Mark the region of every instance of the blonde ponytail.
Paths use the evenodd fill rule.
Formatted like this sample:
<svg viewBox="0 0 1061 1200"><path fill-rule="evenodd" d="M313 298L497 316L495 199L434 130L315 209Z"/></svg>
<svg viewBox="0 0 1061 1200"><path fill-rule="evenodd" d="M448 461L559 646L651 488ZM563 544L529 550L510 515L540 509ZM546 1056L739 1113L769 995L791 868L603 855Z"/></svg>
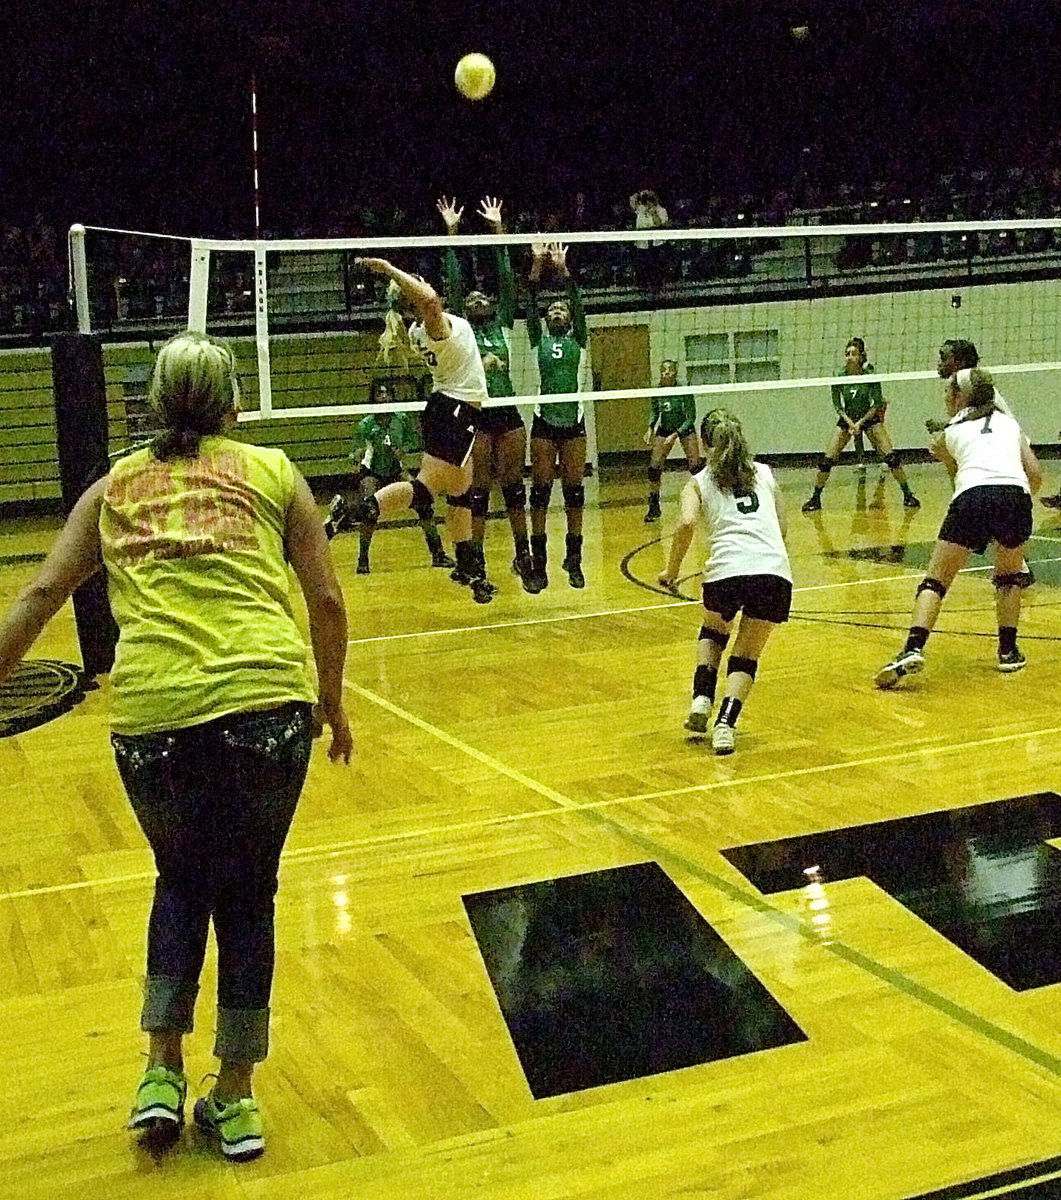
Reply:
<svg viewBox="0 0 1061 1200"><path fill-rule="evenodd" d="M754 463L739 420L727 410L715 409L706 414L701 424L701 436L707 452L707 465L710 476L720 490L737 495L746 495L754 489L755 481Z"/></svg>

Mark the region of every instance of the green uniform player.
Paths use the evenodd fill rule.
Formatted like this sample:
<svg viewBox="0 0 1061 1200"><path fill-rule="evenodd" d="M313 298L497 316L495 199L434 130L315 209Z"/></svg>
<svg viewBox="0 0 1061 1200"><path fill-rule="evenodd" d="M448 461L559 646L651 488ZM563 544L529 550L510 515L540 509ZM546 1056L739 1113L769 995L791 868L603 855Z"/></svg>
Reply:
<svg viewBox="0 0 1061 1200"><path fill-rule="evenodd" d="M337 493L332 499L324 528L329 539L349 525L353 509L352 494L356 492L358 497L371 496L379 487L410 479L410 472L405 468L404 457L421 449L419 436L410 414L398 411L374 413L366 416L357 424L349 457L357 463L348 492ZM421 516L420 523L434 566L453 568L456 562L445 552L432 512ZM370 573L369 550L377 522L366 520L359 523L359 553L357 574ZM377 378L370 387L370 403L385 404L394 402L395 398L390 382Z"/></svg>
<svg viewBox="0 0 1061 1200"><path fill-rule="evenodd" d="M478 425L473 452L473 481L470 493L473 543L482 549L491 488L496 482L502 494L513 536L514 550L513 569L520 577L525 591L536 592L528 535L523 474L526 452L526 429L517 405L485 405L478 414ZM510 397L516 395L510 372L509 338L516 316L516 285L508 247L497 246L495 254L498 293L496 300L480 289L464 294L457 254L448 246L442 255L446 301L451 311L463 314L471 325L484 369L489 397ZM485 196L478 212L496 234L503 232L501 200ZM441 198L436 205L451 235L456 233L463 208L457 209L455 200Z"/></svg>
<svg viewBox="0 0 1061 1200"><path fill-rule="evenodd" d="M648 471L649 484L648 507L644 520L648 523L658 520L661 516L660 493L663 466L675 442L680 440L690 473L695 475L702 467L699 439L696 432L696 399L690 395L653 397L649 426L644 436L645 443L651 447ZM667 359L660 364L659 388L674 387L678 381L678 365L675 360Z"/></svg>
<svg viewBox="0 0 1061 1200"><path fill-rule="evenodd" d="M849 378L871 372L862 337L852 337L845 347L844 381L832 386L832 401L838 416L837 424L818 466L818 470L812 495L802 506L803 512L818 512L821 508L821 495L831 473L848 441L866 434L902 490L904 507L918 509L921 505L909 487L899 454L895 451L883 422L886 407L879 382L856 380Z"/></svg>
<svg viewBox="0 0 1061 1200"><path fill-rule="evenodd" d="M559 469L564 499L567 526L565 559L562 564L572 587L581 588L586 586L581 564L586 442L583 404L579 399L568 401L550 401L537 404L531 431L532 486L531 491L531 545L535 576L540 588L548 585L546 518L553 481ZM533 259L529 282L527 329L532 348L536 350L542 395L578 392L581 355L589 340L581 294L572 278L566 262L567 247L537 243L532 248ZM539 311L539 283L547 262L564 282L567 297L549 303L543 329Z"/></svg>

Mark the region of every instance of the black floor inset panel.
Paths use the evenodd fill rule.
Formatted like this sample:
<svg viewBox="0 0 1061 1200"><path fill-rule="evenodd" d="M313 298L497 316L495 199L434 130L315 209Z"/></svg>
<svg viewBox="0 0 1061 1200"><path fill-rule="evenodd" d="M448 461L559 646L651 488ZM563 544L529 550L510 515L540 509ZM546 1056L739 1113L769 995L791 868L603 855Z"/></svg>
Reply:
<svg viewBox="0 0 1061 1200"><path fill-rule="evenodd" d="M993 974L1018 991L1061 982L1061 854L1044 841L1061 838L1061 795L1046 792L995 802L724 850L722 854L765 894L795 889L808 884L807 870L816 866L822 883L860 876L868 877Z"/></svg>
<svg viewBox="0 0 1061 1200"><path fill-rule="evenodd" d="M464 904L533 1096L541 1098L807 1040L805 1035L656 863L645 863L464 896Z"/></svg>

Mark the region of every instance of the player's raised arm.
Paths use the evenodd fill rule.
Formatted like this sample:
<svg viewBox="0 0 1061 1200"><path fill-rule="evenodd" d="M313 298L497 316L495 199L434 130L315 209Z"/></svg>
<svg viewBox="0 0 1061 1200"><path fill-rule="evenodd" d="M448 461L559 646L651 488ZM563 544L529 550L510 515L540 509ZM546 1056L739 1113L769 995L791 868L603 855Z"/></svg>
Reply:
<svg viewBox="0 0 1061 1200"><path fill-rule="evenodd" d="M508 246L497 246L496 251L496 259L498 283L497 319L506 329L511 329L515 323L516 305L516 284ZM481 202L479 214L489 225L493 233L500 234L504 232L501 199L487 196Z"/></svg>
<svg viewBox="0 0 1061 1200"><path fill-rule="evenodd" d="M581 290L575 282L567 263L568 246L557 243L550 246L550 256L558 272L565 281L570 309L572 334L580 346L584 348L588 345L588 330Z"/></svg>
<svg viewBox="0 0 1061 1200"><path fill-rule="evenodd" d="M459 313L463 311L464 301L463 287L459 262L455 251L450 245L444 249L442 259L444 292L447 306L451 312ZM463 207L456 208L456 197L448 200L443 196L438 199L436 206L446 226L447 232L451 237L457 234Z"/></svg>
<svg viewBox="0 0 1061 1200"><path fill-rule="evenodd" d="M532 347L536 349L541 340L542 331L541 318L539 310L539 287L543 270L549 258L549 248L544 242L533 242L532 247L532 263L528 279L528 291L529 301L527 306L526 321L528 337Z"/></svg>
<svg viewBox="0 0 1061 1200"><path fill-rule="evenodd" d="M449 327L442 301L435 289L426 281L399 268L384 258L355 258L355 265L390 279L398 288L403 299L422 322L429 336L436 340L443 340L448 336Z"/></svg>

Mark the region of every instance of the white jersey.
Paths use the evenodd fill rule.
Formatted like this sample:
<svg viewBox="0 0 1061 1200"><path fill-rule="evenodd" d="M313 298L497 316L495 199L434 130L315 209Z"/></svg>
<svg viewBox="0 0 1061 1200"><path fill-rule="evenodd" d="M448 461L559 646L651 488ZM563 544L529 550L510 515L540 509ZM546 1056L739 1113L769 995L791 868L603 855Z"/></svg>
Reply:
<svg viewBox="0 0 1061 1200"><path fill-rule="evenodd" d="M955 495L977 486L1018 486L1031 492L1021 456L1023 434L1015 419L1002 411L992 411L988 416L970 420L964 419L969 409L963 409L951 419L943 433L944 444L958 465L953 486Z"/></svg>
<svg viewBox="0 0 1061 1200"><path fill-rule="evenodd" d="M446 314L450 327L450 335L444 339L436 340L429 336L422 322L415 322L409 329L410 342L431 372L434 391L480 406L487 398L486 376L472 326L466 319L454 314Z"/></svg>
<svg viewBox="0 0 1061 1200"><path fill-rule="evenodd" d="M712 582L739 575L771 574L792 582L791 570L778 518L775 499L776 483L769 467L755 462L755 483L752 492L739 496L720 490L713 480L707 466L693 477L701 498L701 511L709 552L704 571L704 581Z"/></svg>

